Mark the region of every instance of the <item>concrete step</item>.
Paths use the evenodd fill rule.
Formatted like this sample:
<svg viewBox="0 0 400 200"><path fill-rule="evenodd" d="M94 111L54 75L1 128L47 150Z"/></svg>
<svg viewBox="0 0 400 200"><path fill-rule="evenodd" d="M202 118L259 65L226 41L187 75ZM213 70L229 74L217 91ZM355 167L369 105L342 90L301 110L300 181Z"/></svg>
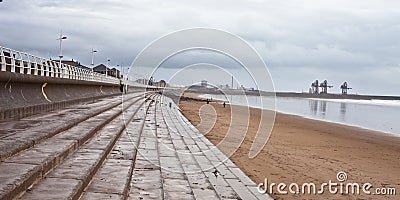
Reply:
<svg viewBox="0 0 400 200"><path fill-rule="evenodd" d="M68 157L65 161L50 172L38 183L24 193L21 199L78 199L86 187L92 180L93 177L102 165L104 160L115 147L117 141L125 128L125 122L130 122L136 114L143 113L146 108L143 103L136 103L126 110L123 115L120 115L107 124L97 132L97 134L84 143L75 153ZM124 167L126 163L122 162L114 162L103 166L103 168L108 169L119 164Z"/></svg>
<svg viewBox="0 0 400 200"><path fill-rule="evenodd" d="M0 176L2 181L0 184L0 199L10 199L25 191L30 185L39 180L47 173L66 159L70 155L78 149L84 143L112 120L121 115L122 111L122 106L120 105L112 108L77 124L73 127L62 132L46 140L35 145L34 147L21 152L3 161L0 165ZM133 97L129 100L124 102L124 107L130 109L130 107L142 99L142 97Z"/></svg>
<svg viewBox="0 0 400 200"><path fill-rule="evenodd" d="M78 105L71 106L65 109L44 114L28 117L17 121L1 122L0 125L0 161L2 161L21 151L32 147L36 144L45 139L57 134L74 126L79 123L99 114L104 112L121 104L121 96L114 96L97 101ZM137 93L126 95L127 99L136 98L144 95Z"/></svg>
<svg viewBox="0 0 400 200"><path fill-rule="evenodd" d="M111 198L116 199L126 199L130 188L130 184L134 166L137 155L137 150L145 122L151 115L154 110L150 108L147 112L147 115L143 112L136 114L133 120L127 125L126 129L118 140L110 153L99 170L92 179L92 180L81 197L81 199L107 199Z"/></svg>

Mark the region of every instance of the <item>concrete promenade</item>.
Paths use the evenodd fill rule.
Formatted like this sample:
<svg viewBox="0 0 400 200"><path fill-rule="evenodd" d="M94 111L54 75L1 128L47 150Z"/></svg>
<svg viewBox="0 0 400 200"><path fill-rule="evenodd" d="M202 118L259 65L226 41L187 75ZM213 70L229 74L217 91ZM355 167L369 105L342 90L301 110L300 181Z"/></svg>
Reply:
<svg viewBox="0 0 400 200"><path fill-rule="evenodd" d="M233 163L194 127L179 111L176 105L172 103L172 109L168 106L170 99L155 93L144 93L139 91L122 96L112 96L85 103L70 105L64 108L12 121L0 122L0 199L271 199L268 195L257 193L257 185L253 182Z"/></svg>

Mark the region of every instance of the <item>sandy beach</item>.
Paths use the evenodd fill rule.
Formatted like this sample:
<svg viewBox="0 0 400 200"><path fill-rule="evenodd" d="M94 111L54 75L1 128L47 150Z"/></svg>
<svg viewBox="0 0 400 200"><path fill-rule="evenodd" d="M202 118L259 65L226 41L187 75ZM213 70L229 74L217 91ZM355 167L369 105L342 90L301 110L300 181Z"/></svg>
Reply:
<svg viewBox="0 0 400 200"><path fill-rule="evenodd" d="M269 183L284 183L288 185L292 183L302 184L311 182L316 184L318 189L321 184L329 181L338 182L336 176L338 172L343 171L347 173L348 179L345 183L349 182L362 184L370 182L373 186L372 192L379 187L389 187L396 188L396 194L400 193L400 138L393 136L355 127L308 119L297 116L277 113L274 127L268 143L258 155L252 159L248 158L248 152L257 130L260 116L260 109L250 108L250 123L244 141L236 152L231 156L231 160L239 167L256 183L263 183L266 177ZM238 124L230 124L231 107L227 105L225 109L220 103L210 103L215 109L218 117L215 124L206 136L213 144L218 144L224 137L229 127L240 128ZM360 195L346 194L330 194L327 188L324 193L319 195L289 194L279 194L275 191L271 196L276 199L400 199L399 195L366 195L361 190ZM200 124L199 109L206 103L191 101L181 101L179 105L184 115L195 125ZM203 127L199 127L200 131L207 131Z"/></svg>

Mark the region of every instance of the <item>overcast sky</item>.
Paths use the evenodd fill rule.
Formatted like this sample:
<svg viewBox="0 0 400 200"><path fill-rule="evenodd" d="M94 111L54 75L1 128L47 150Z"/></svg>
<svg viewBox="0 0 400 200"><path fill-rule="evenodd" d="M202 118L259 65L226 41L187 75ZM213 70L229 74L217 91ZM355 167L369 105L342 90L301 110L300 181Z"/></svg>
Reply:
<svg viewBox="0 0 400 200"><path fill-rule="evenodd" d="M400 95L400 0L287 0L283 1L253 0L242 1L222 0L205 0L201 1L177 0L162 1L152 0L20 0L4 0L0 5L0 45L44 57L57 59L59 53L57 38L61 28L68 39L63 42L63 53L65 58L78 60L87 65L91 62L91 47L99 51L95 57L95 63L105 63L107 57L111 59L111 65L129 66L136 56L144 47L157 38L176 30L194 27L208 27L220 29L233 33L244 39L256 49L267 64L277 91L298 91L307 90L312 82L317 79L321 81L327 79L334 87L331 92L339 92L339 85L346 80L354 89L351 93L368 94ZM169 62L169 69L179 66L180 60L176 57L174 62ZM230 82L228 77L220 80L221 84ZM201 77L189 77L194 82L200 81ZM181 55L182 62L189 58ZM209 78L219 80L210 73ZM160 79L165 77L158 75Z"/></svg>

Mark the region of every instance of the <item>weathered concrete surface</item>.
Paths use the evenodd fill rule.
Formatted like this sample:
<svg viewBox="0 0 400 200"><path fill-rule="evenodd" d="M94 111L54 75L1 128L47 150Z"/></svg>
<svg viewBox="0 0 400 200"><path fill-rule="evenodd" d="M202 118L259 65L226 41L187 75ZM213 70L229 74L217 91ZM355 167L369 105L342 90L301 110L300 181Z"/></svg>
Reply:
<svg viewBox="0 0 400 200"><path fill-rule="evenodd" d="M36 178L41 176L40 167L35 165L30 164L8 163L2 163L1 171L0 176L0 199L10 199L14 197L13 193L14 194L18 194L35 182Z"/></svg>
<svg viewBox="0 0 400 200"><path fill-rule="evenodd" d="M181 115L175 104L171 110L165 102L171 100L165 98L162 103L160 96L152 96L152 101L136 101L134 98L125 103L123 116L116 106L84 120L72 127L37 143L33 148L18 152L4 159L0 166L0 199L9 199L22 195L20 199L208 199L271 199L268 195L257 193L257 185L253 182L233 163ZM22 132L40 127L36 125L28 126L21 124L21 130L7 135L11 139ZM59 121L58 115L69 112L65 110L56 113L50 113L37 118L45 121L52 117ZM3 126L8 130L12 130L13 125ZM106 101L98 107L105 106L112 101ZM81 112L85 117L91 114L93 110L89 113Z"/></svg>
<svg viewBox="0 0 400 200"><path fill-rule="evenodd" d="M49 200L60 199L60 196L70 197L68 198L71 199L77 198L77 194L80 194L82 189L82 181L77 179L71 179L51 178L46 178L44 182L40 182L35 186L34 190L28 190L25 194L23 198L27 199L36 200ZM50 182L53 184L46 184L46 182Z"/></svg>
<svg viewBox="0 0 400 200"><path fill-rule="evenodd" d="M168 99L164 99L164 103L158 108L159 114L157 116L157 135L159 142L159 150L164 150L168 147L173 147L176 153L175 157L169 157L170 160L174 160L174 164L178 158L178 162L185 174L184 179L190 184L191 192L196 199L272 199L268 196L263 194L259 194L256 189L256 184L250 179L189 122L179 111L175 104L171 110L167 105L172 100ZM182 178L180 182L176 182L175 186L185 187L186 183ZM167 162L164 166L161 162L161 168L170 169L171 162ZM166 176L163 180L169 180ZM165 195L169 191L164 191ZM162 162L162 157L159 158ZM174 155L169 153L170 156Z"/></svg>
<svg viewBox="0 0 400 200"><path fill-rule="evenodd" d="M112 194L106 193L99 193L87 192L79 199L84 200L117 200L122 200L125 198L121 195Z"/></svg>
<svg viewBox="0 0 400 200"><path fill-rule="evenodd" d="M146 108L142 107L136 114L134 118L125 131L121 135L121 136L115 144L112 150L103 163L98 172L92 179L83 196L96 193L117 195L115 198L126 197L129 191L134 161L136 157L136 150L135 145L137 145L144 124L145 112Z"/></svg>
<svg viewBox="0 0 400 200"><path fill-rule="evenodd" d="M32 75L6 72L0 72L0 106L0 121L14 120L67 107L67 106L95 100L101 98L118 95L122 94L120 90L120 84L102 83L92 81L76 80ZM131 87L128 91L139 91L143 93L144 89Z"/></svg>
<svg viewBox="0 0 400 200"><path fill-rule="evenodd" d="M98 155L100 156L107 155L109 151L103 152L104 151L95 152L96 149L102 149L111 148L114 143L110 143L110 140L102 140L105 139L114 139L124 128L124 123L121 118L122 106L107 107L106 105L119 99L109 99L98 105L97 109L108 110L99 114L91 103L87 105L86 112L81 112L80 115L70 117L86 118L91 115L93 116L69 129L56 133L52 132L48 133L50 138L42 142L39 140L30 142L34 143L27 147L34 147L27 150L17 149L15 151L14 156L8 158L5 155L2 163L0 163L0 176L4 177L0 183L0 199L8 199L26 190L31 184L40 179L48 172L52 170L60 164L65 164L64 160L73 153L72 158L76 158L77 162L73 163L78 168L71 168L72 164L65 168L66 173L77 171L78 175L80 170L88 167L92 169L87 163L81 161L88 160L89 155L94 156ZM132 97L126 99L124 105L126 117L132 116L136 112L143 102L142 96L131 96ZM13 137L27 141L32 140L31 137L24 138L24 135L30 136L29 128L11 134L7 134L8 128L15 126L19 122L8 122L11 124L5 124L3 132L5 136L12 139ZM38 117L40 119L48 120L50 124L65 123L54 117L53 113ZM7 143L3 143L3 148L10 149L21 147L13 145L15 141L11 140ZM89 146L94 146L98 144L98 140L105 141L103 146L92 148ZM81 147L89 138L93 138L86 144L87 150ZM12 165L16 173L7 173ZM84 174L80 177L84 178L86 174ZM44 129L43 134L48 129ZM101 106L109 109L101 108ZM56 134L56 136L50 136Z"/></svg>
<svg viewBox="0 0 400 200"><path fill-rule="evenodd" d="M119 180L121 174L124 174L124 168L127 172L130 167L129 163L118 160L114 163L109 163L103 166L102 170L98 172L104 161L111 151L125 128L124 122L124 118L128 121L132 121L133 117L142 106L142 103L136 103L126 110L124 117L121 115L114 119L98 131L97 134L81 146L80 149L59 166L57 167L51 172L36 186L32 187L31 192L24 195L21 199L31 199L32 197L41 196L46 197L47 191L41 188L51 187L55 184L54 181L61 180L68 182L71 180L80 180L78 181L70 181L69 191L59 194L55 199L75 199L81 196L82 192L93 179L97 187L95 191L99 192L123 194L123 190L114 189L101 186L105 183L115 182L111 186L119 186L123 181ZM105 180L104 177L107 175L111 175L108 170L117 166L118 167L114 173ZM97 172L99 178L92 179ZM75 189L79 187L79 191Z"/></svg>
<svg viewBox="0 0 400 200"><path fill-rule="evenodd" d="M258 194L255 183L250 179L220 151L182 116L175 105L171 109L164 103L159 102L156 106L155 113L151 108L146 119L146 123L140 138L134 168L132 175L132 184L128 198L135 199L272 199L268 196L263 194Z"/></svg>
<svg viewBox="0 0 400 200"><path fill-rule="evenodd" d="M49 138L63 131L68 130L66 138L71 139L77 139L69 136L75 133L80 133L92 129L91 132L95 131L102 126L98 126L104 124L117 115L122 111L121 107L117 107L121 104L121 97L111 97L99 101L70 107L58 112L57 111L37 116L29 117L22 120L5 122L0 122L0 162L22 150L27 149L47 138ZM130 94L132 95L126 99L138 99L141 95Z"/></svg>
<svg viewBox="0 0 400 200"><path fill-rule="evenodd" d="M137 129L126 129L132 133L127 135L135 135L132 144L135 147L136 157L131 161L133 166L129 192L125 198L132 199L272 199L268 196L257 192L256 184L250 180L247 176L187 121L183 117L177 109L170 109L166 106L158 103L155 108L151 107L146 117L144 127L139 135ZM122 188L126 188L124 182L130 179L126 176L129 174L125 169L125 173L119 172L106 178L105 173L96 174L94 180L96 183L91 184L88 188L88 192L94 192L96 187L101 188L96 191L105 194L121 194ZM99 171L104 171L110 174L114 169L107 167L108 163L114 163L113 158L110 156L105 162L104 168ZM121 169L128 168L127 162ZM115 190L117 187L115 183L119 183L119 189ZM114 188L108 191L103 188ZM118 179L115 175L120 174Z"/></svg>

